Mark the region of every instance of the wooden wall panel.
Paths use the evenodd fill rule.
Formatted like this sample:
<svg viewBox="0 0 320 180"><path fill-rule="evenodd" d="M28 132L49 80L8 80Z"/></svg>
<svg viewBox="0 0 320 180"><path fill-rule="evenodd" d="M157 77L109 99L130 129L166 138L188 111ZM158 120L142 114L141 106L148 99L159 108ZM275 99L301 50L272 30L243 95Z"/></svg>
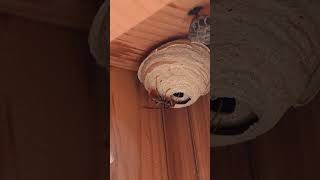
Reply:
<svg viewBox="0 0 320 180"><path fill-rule="evenodd" d="M131 179L135 180L140 178L140 169L139 171L141 157L139 144L141 143L140 138L140 126L138 114L138 109L137 105L138 97L136 94L138 93L135 87L135 84L129 82L134 82L134 78L130 74L126 74L114 69L111 69L110 76L110 122L110 136L111 141L110 142L111 152L114 158L114 162L111 167L111 180L127 179Z"/></svg>
<svg viewBox="0 0 320 180"><path fill-rule="evenodd" d="M141 169L141 180L145 179L166 180L168 177L168 169L166 160L167 160L166 156L165 137L164 133L163 128L164 123L161 117L161 110L155 110L141 109L141 141L145 143L141 143L141 153L145 160L142 162ZM139 97L143 100L140 102L148 102L148 98L144 95L146 95L144 91L142 86L139 90L140 92ZM151 103L149 102L148 106L150 106Z"/></svg>
<svg viewBox="0 0 320 180"><path fill-rule="evenodd" d="M145 179L166 180L167 178L167 170L164 139L161 116L159 110L155 110L143 109L143 106L148 106L147 102L144 98L146 94L140 86L137 81L136 73L111 67L110 74L110 115L111 151L115 159L113 164L111 166L111 180L141 180Z"/></svg>
<svg viewBox="0 0 320 180"><path fill-rule="evenodd" d="M166 145L167 161L169 172L168 180L174 179L195 180L199 180L197 169L196 159L195 154L189 121L188 117L188 113L186 108L181 109L173 109L163 110L164 112L163 116L165 137Z"/></svg>
<svg viewBox="0 0 320 180"><path fill-rule="evenodd" d="M195 158L196 164L199 169L197 169L197 172L199 176L199 179L210 179L210 158L208 158L208 154L210 154L210 120L209 122L210 116L210 111L205 108L206 107L210 107L210 101L209 95L206 96L201 98L192 106L188 107L188 112L190 127L190 129L193 141L194 147Z"/></svg>
<svg viewBox="0 0 320 180"><path fill-rule="evenodd" d="M209 150L209 126L207 127L208 131L198 127L203 127L209 124L209 119L207 114L197 117L197 121L200 125L196 127L190 121L196 120L195 111L199 109L203 111L209 110L208 100L200 100L192 110L193 115L190 116L187 108L181 109L171 109L167 110L144 108L147 107L155 107L148 96L146 91L137 79L136 72L111 67L111 92L110 90L111 100L110 104L111 108L111 149L115 157L115 161L111 166L111 180L150 180L148 179L163 180L179 179L190 180L209 180L209 172L205 166L210 157ZM196 153L201 153L201 156Z"/></svg>

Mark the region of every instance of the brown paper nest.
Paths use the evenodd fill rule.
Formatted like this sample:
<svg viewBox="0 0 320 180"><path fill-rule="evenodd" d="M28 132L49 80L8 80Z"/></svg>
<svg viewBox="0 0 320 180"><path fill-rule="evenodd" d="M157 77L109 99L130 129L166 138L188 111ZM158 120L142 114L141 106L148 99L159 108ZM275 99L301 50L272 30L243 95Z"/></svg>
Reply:
<svg viewBox="0 0 320 180"><path fill-rule="evenodd" d="M138 71L138 77L141 83L143 83L147 91L156 90L158 91L159 95L173 98L176 101L182 102L189 98L190 100L184 104L176 104L173 108L185 107L194 103L199 97L208 93L210 89L210 49L201 43L193 42L186 40L176 40L165 44L156 49L148 55L148 56L141 64ZM178 97L172 96L176 93L183 93L183 97Z"/></svg>

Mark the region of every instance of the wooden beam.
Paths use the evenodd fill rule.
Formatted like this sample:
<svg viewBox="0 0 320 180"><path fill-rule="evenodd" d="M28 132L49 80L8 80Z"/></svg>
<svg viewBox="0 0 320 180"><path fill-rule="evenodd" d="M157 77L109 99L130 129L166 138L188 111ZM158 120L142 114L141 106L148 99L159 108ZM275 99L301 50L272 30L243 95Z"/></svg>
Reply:
<svg viewBox="0 0 320 180"><path fill-rule="evenodd" d="M153 1L147 0L110 0L110 41L114 40L116 38L138 24L145 19L146 19L153 14L165 6L173 0L151 0Z"/></svg>
<svg viewBox="0 0 320 180"><path fill-rule="evenodd" d="M112 66L136 71L144 57L156 46L167 40L172 38L183 37L187 35L192 16L188 16L188 12L193 8L200 5L207 7L207 12L211 4L209 0L174 0L168 4L140 23L130 29L115 39L112 40L110 46L110 65ZM114 7L111 5L111 10Z"/></svg>

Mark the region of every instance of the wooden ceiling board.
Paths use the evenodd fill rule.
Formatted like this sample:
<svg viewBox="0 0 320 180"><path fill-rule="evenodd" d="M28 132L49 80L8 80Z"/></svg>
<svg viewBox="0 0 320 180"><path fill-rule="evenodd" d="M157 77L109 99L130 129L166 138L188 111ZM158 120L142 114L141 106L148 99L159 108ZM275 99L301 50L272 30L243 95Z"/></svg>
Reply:
<svg viewBox="0 0 320 180"><path fill-rule="evenodd" d="M146 0L111 0L110 3L110 41L114 40L116 38L138 24L142 21L150 16L165 6L173 0L152 0L154 1Z"/></svg>
<svg viewBox="0 0 320 180"><path fill-rule="evenodd" d="M192 9L197 6L206 6L206 11L209 11L209 0L175 0L170 3L146 19L118 37L110 42L110 65L116 67L130 70L137 71L140 64L144 57L148 55L149 52L162 43L174 39L184 37L187 35L192 18L192 16L188 16L188 12Z"/></svg>

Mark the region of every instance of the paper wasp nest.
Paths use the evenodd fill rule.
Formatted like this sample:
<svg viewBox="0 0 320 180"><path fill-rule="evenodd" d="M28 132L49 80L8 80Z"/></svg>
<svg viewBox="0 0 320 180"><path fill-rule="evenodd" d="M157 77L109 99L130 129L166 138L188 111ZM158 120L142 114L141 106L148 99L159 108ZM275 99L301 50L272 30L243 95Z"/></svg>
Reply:
<svg viewBox="0 0 320 180"><path fill-rule="evenodd" d="M291 106L299 106L307 104L320 91L320 64L318 51L320 47L320 43L318 29L320 22L317 24L304 12L299 3L292 1L278 1L274 0L268 1L235 0L216 2L214 9L215 15L212 20L213 34L211 38L215 52L212 61L211 87L212 107L219 98L230 98L235 100L235 110L228 114L212 108L212 118L213 130L211 140L211 146L221 146L239 143L254 139L272 129ZM233 6L233 9L225 10Z"/></svg>
<svg viewBox="0 0 320 180"><path fill-rule="evenodd" d="M138 71L138 77L141 83L143 83L146 89L149 93L155 91L159 98L164 98L172 100L174 102L171 108L179 108L188 106L194 103L199 97L208 93L210 88L210 50L205 45L187 40L177 40L165 44L154 50L142 63Z"/></svg>

